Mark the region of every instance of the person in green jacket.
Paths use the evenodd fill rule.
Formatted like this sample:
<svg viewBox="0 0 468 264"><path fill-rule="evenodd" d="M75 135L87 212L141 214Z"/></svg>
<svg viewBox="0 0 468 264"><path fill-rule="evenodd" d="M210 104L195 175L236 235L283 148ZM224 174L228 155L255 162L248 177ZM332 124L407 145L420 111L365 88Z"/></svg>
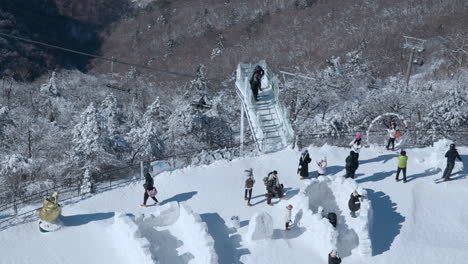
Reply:
<svg viewBox="0 0 468 264"><path fill-rule="evenodd" d="M398 157L398 165L396 177L396 181L399 181L399 175L402 170L403 173L403 182L406 183L407 181L406 175L406 171L408 156L406 156L406 151L402 150L400 153L400 155Z"/></svg>

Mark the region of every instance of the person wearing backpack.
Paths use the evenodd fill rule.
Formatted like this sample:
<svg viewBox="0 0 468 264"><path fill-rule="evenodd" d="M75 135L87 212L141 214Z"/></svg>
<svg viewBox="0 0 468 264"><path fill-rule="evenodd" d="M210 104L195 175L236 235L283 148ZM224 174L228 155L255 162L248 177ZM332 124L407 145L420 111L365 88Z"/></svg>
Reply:
<svg viewBox="0 0 468 264"><path fill-rule="evenodd" d="M244 171L245 173L245 192L244 199L247 200L247 206L251 206L250 200L251 201L253 185L254 185L255 181L253 177L253 169L251 168Z"/></svg>
<svg viewBox="0 0 468 264"><path fill-rule="evenodd" d="M311 161L307 148L304 148L301 155L299 162L297 173L300 175L300 179L302 180L309 177L308 166L308 165Z"/></svg>
<svg viewBox="0 0 468 264"><path fill-rule="evenodd" d="M354 151L350 151L350 155L346 158L345 163L346 161L345 169L346 167L346 173L345 178L350 178L354 179L356 170L358 169L359 165L359 163L355 152Z"/></svg>
<svg viewBox="0 0 468 264"><path fill-rule="evenodd" d="M155 202L154 206L155 205L159 205L160 204L156 198L155 196L157 193L157 191L155 187L154 186L154 181L152 177L149 173L146 173L145 176L145 182L143 185L143 186L145 190L144 196L144 200L143 204L139 205L142 207L146 207L147 206L146 203L149 197L151 197Z"/></svg>
<svg viewBox="0 0 468 264"><path fill-rule="evenodd" d="M453 169L455 165L455 160L458 159L459 161L463 161L462 160L456 148L454 143L450 144L450 149L446 152L445 156L447 159L447 165L444 171L442 179L444 179L444 181L450 180L450 177Z"/></svg>
<svg viewBox="0 0 468 264"><path fill-rule="evenodd" d="M279 198L283 198L283 195L282 188L277 175L278 174L276 170L271 172L270 172L264 181L266 186L267 192L267 205L272 206L271 200L273 197L275 193L277 193Z"/></svg>
<svg viewBox="0 0 468 264"><path fill-rule="evenodd" d="M406 183L407 181L406 175L406 171L408 156L406 156L406 151L402 150L400 153L400 155L398 157L398 166L395 180L398 182L399 180L399 175L402 170L403 173L403 182Z"/></svg>

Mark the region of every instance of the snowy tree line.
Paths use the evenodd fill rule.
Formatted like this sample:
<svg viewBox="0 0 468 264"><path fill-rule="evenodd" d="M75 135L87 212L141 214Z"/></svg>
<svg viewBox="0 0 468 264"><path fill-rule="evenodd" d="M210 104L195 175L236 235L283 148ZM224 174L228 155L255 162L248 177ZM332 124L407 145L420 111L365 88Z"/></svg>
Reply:
<svg viewBox="0 0 468 264"><path fill-rule="evenodd" d="M206 93L210 88L201 66L195 79L184 83L182 87L177 87L180 82L171 87L158 86L148 82L133 69L123 76L101 76L97 77L76 72L52 73L45 81L32 83L16 83L10 80L2 80L3 95L0 104L0 159L1 163L0 180L3 191L8 190L17 196L25 191L23 182L36 183L43 189L77 177L83 177L85 169L94 177L105 171L146 161L156 160L176 154L205 149L220 149L234 144L237 136L233 129L237 129L238 124L231 124L233 119L238 119L238 109L229 106L235 94L228 91L212 95ZM194 103L198 101L202 95L212 108L198 109ZM162 92L157 89L175 89L185 91L180 95L169 92ZM128 93L125 87L130 88Z"/></svg>

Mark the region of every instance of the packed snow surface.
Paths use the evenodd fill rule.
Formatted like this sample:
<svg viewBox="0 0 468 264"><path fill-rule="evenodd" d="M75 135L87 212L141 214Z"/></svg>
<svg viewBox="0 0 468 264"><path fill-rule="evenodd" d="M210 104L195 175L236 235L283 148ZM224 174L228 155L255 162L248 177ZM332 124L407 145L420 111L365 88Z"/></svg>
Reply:
<svg viewBox="0 0 468 264"><path fill-rule="evenodd" d="M63 207L62 220L65 226L55 233L39 233L36 221L17 225L0 232L0 263L17 264L27 263L70 264L95 263L265 263L327 263L327 253L335 247L345 263L370 263L374 264L403 263L465 263L468 258L468 185L467 174L468 148L458 148L466 166L458 161L453 176L456 180L437 184L434 180L441 176L445 163L443 155L447 149L447 141L431 147L420 149L407 149L408 161L408 183L396 182L395 175L397 166L396 153L373 147L362 149L356 181L342 178L345 173L344 161L350 149L327 146L309 148L312 160L308 168L313 179L300 180L296 173L300 153L290 149L257 157L241 158L230 162L220 161L208 166L191 167L171 172L163 172L155 177L155 185L158 189L157 197L161 202L160 206L140 207L143 197L142 181L117 189L97 194ZM285 200L273 199L273 206L266 206L265 188L261 179L273 170L278 170L280 182L285 186ZM349 197L354 188L365 195L360 215L356 218L352 218L347 207ZM248 207L244 198L244 172L248 168L252 168L256 182L253 189L252 206ZM317 171L316 161L325 156L328 161L327 176L316 179ZM337 213L338 222L336 230L319 212L319 208ZM284 231L285 212L287 204L292 204L292 230ZM233 227L231 216L239 216L240 228ZM260 221L259 215L271 216L271 221ZM260 235L255 239L251 239L254 232Z"/></svg>

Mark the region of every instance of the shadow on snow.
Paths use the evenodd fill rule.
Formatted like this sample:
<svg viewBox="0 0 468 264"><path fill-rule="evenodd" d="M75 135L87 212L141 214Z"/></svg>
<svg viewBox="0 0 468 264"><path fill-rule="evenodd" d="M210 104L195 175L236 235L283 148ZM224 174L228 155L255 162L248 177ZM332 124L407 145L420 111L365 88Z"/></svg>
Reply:
<svg viewBox="0 0 468 264"><path fill-rule="evenodd" d="M357 183L372 182L380 181L392 175L396 175L396 170L392 170L392 171L383 172L379 172L365 178L359 179L356 180Z"/></svg>
<svg viewBox="0 0 468 264"><path fill-rule="evenodd" d="M60 219L62 222L64 226L78 226L87 224L94 221L99 221L107 219L114 217L114 212L110 212L106 213L101 213L87 214L83 214L67 216L61 216Z"/></svg>
<svg viewBox="0 0 468 264"><path fill-rule="evenodd" d="M243 255L250 254L249 250L245 248L240 248L241 237L239 234L231 235L237 231L233 228L227 227L224 220L216 213L206 213L200 215L201 219L207 224L208 229L208 233L213 237L214 241L214 247L219 259L219 263L241 263L239 258Z"/></svg>
<svg viewBox="0 0 468 264"><path fill-rule="evenodd" d="M165 200L161 202L161 206L162 205L175 201L176 201L180 203L186 201L190 199L198 193L197 191L192 191L190 192L182 193L175 195L172 197Z"/></svg>
<svg viewBox="0 0 468 264"><path fill-rule="evenodd" d="M397 205L391 201L390 197L381 191L375 191L367 188L368 197L371 202L373 211L373 221L370 226L370 238L372 242L372 252L374 256L381 254L390 249L391 245L400 232L402 225L406 218L396 211Z"/></svg>

